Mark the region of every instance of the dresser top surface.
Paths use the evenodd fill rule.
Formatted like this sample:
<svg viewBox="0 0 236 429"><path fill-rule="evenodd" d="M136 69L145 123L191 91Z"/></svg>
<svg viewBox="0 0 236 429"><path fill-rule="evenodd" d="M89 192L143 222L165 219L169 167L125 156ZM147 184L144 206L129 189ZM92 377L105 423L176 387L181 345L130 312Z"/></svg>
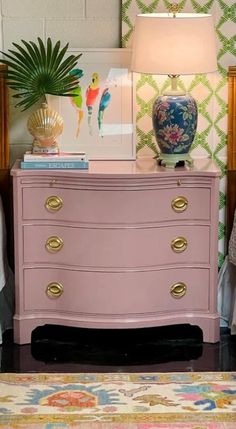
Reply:
<svg viewBox="0 0 236 429"><path fill-rule="evenodd" d="M89 168L84 170L74 169L51 169L37 170L39 169L26 170L20 168L20 160L17 160L14 164L11 170L11 175L16 176L42 176L49 175L58 176L65 175L71 177L87 176L92 177L94 176L99 177L106 175L110 175L114 177L126 176L139 177L146 176L153 177L159 176L164 177L168 176L177 177L188 175L216 176L220 176L220 171L212 159L206 158L202 158L194 159L193 166L188 166L172 168L168 168L161 166L159 166L156 160L152 158L141 158L133 161L131 160L94 160L89 162Z"/></svg>

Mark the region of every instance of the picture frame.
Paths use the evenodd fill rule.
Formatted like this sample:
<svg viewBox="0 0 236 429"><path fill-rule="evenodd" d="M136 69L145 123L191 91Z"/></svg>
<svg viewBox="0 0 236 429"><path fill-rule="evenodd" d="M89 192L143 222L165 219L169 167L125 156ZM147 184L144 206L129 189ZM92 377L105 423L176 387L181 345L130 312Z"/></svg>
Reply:
<svg viewBox="0 0 236 429"><path fill-rule="evenodd" d="M82 53L73 72L79 80L78 88L73 97L48 97L48 104L62 116L64 123L63 134L57 139L61 151L72 152L84 151L89 160L110 160L114 159L121 160L131 160L136 158L136 151L133 100L133 79L130 70L131 50L119 48L99 49L89 49L77 48L68 50L68 55Z"/></svg>

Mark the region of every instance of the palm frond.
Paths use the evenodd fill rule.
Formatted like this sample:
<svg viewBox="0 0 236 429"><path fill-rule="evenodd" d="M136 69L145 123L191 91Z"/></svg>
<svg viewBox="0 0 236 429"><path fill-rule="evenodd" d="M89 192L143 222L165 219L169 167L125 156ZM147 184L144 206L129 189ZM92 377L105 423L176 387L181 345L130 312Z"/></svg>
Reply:
<svg viewBox="0 0 236 429"><path fill-rule="evenodd" d="M57 41L53 49L52 50L50 57L48 60L48 70L49 68L52 72L53 70L53 66L54 68L55 61L58 55L58 53L60 49L60 41Z"/></svg>
<svg viewBox="0 0 236 429"><path fill-rule="evenodd" d="M10 70L11 71L17 70L18 71L28 72L28 68L26 69L25 63L21 61L19 61L19 59L12 55L5 53L5 58L0 60L1 62L1 63L5 64L10 68L9 71L5 72L8 74Z"/></svg>
<svg viewBox="0 0 236 429"><path fill-rule="evenodd" d="M13 42L14 49L9 49L8 52L1 52L3 55L3 59L0 59L0 63L7 65L7 70L1 72L1 75L6 79L8 86L17 92L14 97L21 100L16 106L21 107L24 111L41 99L45 99L46 94L50 94L60 96L71 96L73 90L78 86L78 79L74 76L70 75L70 71L76 66L78 61L82 54L72 55L66 56L68 48L68 43L62 48L59 40L53 45L50 38L47 39L46 44L38 37L37 42L21 40L22 46L20 44Z"/></svg>
<svg viewBox="0 0 236 429"><path fill-rule="evenodd" d="M8 51L11 55L12 53L12 58L17 58L18 60L19 65L21 65L25 66L25 63L27 63L27 66L31 69L34 62L28 53L26 53L28 52L19 46L19 52L9 49Z"/></svg>
<svg viewBox="0 0 236 429"><path fill-rule="evenodd" d="M36 56L34 51L31 45L27 41L23 40L20 41L24 44L24 45L26 49L26 50L29 54L32 59L32 61L36 62L37 60L37 56ZM14 42L13 45L15 46Z"/></svg>
<svg viewBox="0 0 236 429"><path fill-rule="evenodd" d="M58 52L55 58L54 59L54 60L51 67L53 71L57 70L62 62L63 59L68 49L69 44L67 43L65 47L58 51Z"/></svg>
<svg viewBox="0 0 236 429"><path fill-rule="evenodd" d="M46 52L43 42L39 37L38 39L39 46L40 56L41 60L45 67L47 67L47 63Z"/></svg>
<svg viewBox="0 0 236 429"><path fill-rule="evenodd" d="M48 70L50 68L52 53L53 49L52 51L52 43L50 38L48 38L47 41L47 46L46 61L46 66Z"/></svg>

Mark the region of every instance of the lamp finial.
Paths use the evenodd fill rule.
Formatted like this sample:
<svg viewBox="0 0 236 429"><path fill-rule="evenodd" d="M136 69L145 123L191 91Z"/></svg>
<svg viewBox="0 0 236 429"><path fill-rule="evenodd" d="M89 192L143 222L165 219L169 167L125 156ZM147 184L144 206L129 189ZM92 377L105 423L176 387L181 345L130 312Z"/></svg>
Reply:
<svg viewBox="0 0 236 429"><path fill-rule="evenodd" d="M179 4L174 2L175 3L170 4L169 9L168 7L169 13L173 13L173 18L175 18L177 13L178 13L180 9L180 5Z"/></svg>

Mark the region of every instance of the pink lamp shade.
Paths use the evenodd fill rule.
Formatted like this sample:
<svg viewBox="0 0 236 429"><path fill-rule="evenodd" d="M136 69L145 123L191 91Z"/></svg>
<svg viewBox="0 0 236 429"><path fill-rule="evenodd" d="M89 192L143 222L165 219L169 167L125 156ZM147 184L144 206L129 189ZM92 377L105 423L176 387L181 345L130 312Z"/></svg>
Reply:
<svg viewBox="0 0 236 429"><path fill-rule="evenodd" d="M137 15L135 25L133 40L132 62L131 69L136 72L153 74L174 75L199 74L217 71L215 31L212 16L207 14L178 13L174 18L172 14L164 13L160 14L143 14Z"/></svg>

